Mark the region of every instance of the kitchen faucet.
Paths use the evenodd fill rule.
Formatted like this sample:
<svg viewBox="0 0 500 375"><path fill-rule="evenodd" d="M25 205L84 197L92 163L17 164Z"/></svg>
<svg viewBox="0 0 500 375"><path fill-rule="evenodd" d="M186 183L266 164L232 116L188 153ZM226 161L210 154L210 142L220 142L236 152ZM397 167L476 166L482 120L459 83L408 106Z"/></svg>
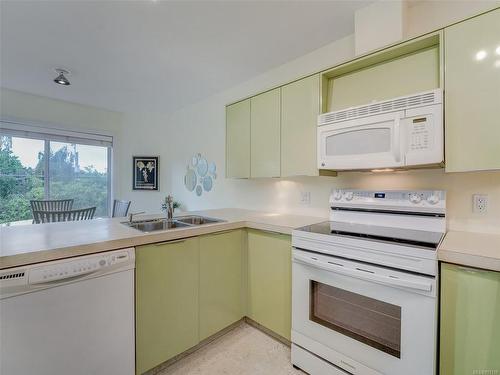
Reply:
<svg viewBox="0 0 500 375"><path fill-rule="evenodd" d="M133 217L136 215L140 214L144 214L146 212L143 211L139 212L129 213L129 223L132 224L133 222Z"/></svg>
<svg viewBox="0 0 500 375"><path fill-rule="evenodd" d="M173 217L173 197L172 195L168 195L165 200L167 207L166 206L167 212L167 216L168 220L171 220Z"/></svg>

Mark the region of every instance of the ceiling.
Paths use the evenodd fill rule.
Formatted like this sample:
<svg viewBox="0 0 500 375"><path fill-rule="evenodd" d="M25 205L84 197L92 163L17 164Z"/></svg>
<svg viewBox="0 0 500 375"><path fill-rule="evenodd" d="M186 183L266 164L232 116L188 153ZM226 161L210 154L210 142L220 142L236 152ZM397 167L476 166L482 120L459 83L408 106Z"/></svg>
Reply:
<svg viewBox="0 0 500 375"><path fill-rule="evenodd" d="M160 0L126 1L42 1L0 1L0 86L30 93L123 112L139 111L170 112L234 85L354 32L354 11L372 1L198 1L173 2ZM55 67L71 70L71 86L60 86L53 83Z"/></svg>

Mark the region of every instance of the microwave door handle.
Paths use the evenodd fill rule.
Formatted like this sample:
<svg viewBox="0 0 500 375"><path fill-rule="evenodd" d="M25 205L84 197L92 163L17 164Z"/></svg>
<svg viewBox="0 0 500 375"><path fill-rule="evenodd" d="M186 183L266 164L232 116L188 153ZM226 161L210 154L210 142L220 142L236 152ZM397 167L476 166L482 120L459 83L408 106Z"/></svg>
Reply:
<svg viewBox="0 0 500 375"><path fill-rule="evenodd" d="M393 154L395 161L399 163L401 159L401 141L400 116L399 114L395 120L394 125L392 148Z"/></svg>
<svg viewBox="0 0 500 375"><path fill-rule="evenodd" d="M294 255L294 261L318 268L323 269L348 276L350 276L365 280L372 281L393 286L425 291L430 292L432 288L432 282L422 282L399 278L395 278L383 275L379 275L366 270L348 268L341 265L335 264L313 259L309 257L300 255Z"/></svg>

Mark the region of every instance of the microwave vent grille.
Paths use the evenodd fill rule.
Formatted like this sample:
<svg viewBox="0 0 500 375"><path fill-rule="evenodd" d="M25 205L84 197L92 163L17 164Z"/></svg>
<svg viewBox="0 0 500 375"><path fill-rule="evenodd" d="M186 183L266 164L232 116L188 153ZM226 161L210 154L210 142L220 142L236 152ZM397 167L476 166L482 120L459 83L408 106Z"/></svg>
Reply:
<svg viewBox="0 0 500 375"><path fill-rule="evenodd" d="M404 97L394 99L346 109L338 111L326 113L319 116L318 126L337 122L349 120L362 117L390 112L399 110L403 110L420 106L437 104L441 102L440 89Z"/></svg>

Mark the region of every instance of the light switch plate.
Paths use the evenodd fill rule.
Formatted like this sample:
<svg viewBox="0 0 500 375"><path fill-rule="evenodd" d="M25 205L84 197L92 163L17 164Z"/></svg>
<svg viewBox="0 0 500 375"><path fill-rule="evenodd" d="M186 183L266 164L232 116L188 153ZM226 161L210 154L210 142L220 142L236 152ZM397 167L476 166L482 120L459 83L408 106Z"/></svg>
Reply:
<svg viewBox="0 0 500 375"><path fill-rule="evenodd" d="M474 194L473 197L473 212L476 213L483 214L487 212L488 208L488 195L482 194Z"/></svg>

